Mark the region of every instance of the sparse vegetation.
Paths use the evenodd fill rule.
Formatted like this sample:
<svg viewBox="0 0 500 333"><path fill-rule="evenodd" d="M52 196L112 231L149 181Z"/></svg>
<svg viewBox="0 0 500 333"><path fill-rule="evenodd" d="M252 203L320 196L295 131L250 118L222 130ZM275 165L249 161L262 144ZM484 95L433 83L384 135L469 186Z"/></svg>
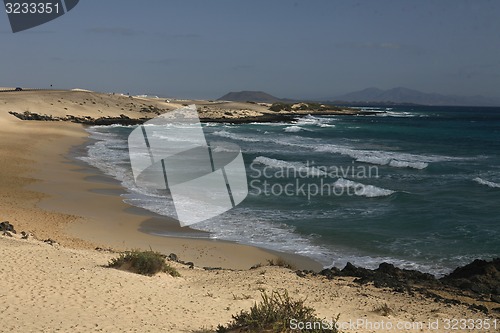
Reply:
<svg viewBox="0 0 500 333"><path fill-rule="evenodd" d="M114 258L108 263L108 267L127 270L136 273L144 275L151 276L160 272L164 272L176 277L180 276L177 270L165 262L165 256L160 253L152 251L146 251L132 250L120 254L118 258Z"/></svg>
<svg viewBox="0 0 500 333"><path fill-rule="evenodd" d="M291 111L292 109L292 105L287 103L277 102L275 103L273 103L269 109L269 110L277 112L282 111Z"/></svg>
<svg viewBox="0 0 500 333"><path fill-rule="evenodd" d="M295 265L294 265L290 263L284 259L280 257L279 257L275 259L269 259L267 260L268 266L277 266L286 268L291 269L296 269Z"/></svg>
<svg viewBox="0 0 500 333"><path fill-rule="evenodd" d="M316 317L314 309L304 305L304 300L292 300L289 296L287 291L283 293L273 292L269 295L265 293L262 294L262 301L251 307L249 311L242 311L238 314L233 316L232 321L226 326L219 325L216 331L218 333L243 332L254 333L260 333L264 332L275 333L302 332L320 333L325 332L337 332L336 328L314 327L303 329L292 329L291 324L291 320L304 323L321 323L322 319Z"/></svg>
<svg viewBox="0 0 500 333"><path fill-rule="evenodd" d="M374 309L374 312L379 314L383 316L388 316L392 314L393 314L393 310L386 304L388 303L384 303L384 304Z"/></svg>
<svg viewBox="0 0 500 333"><path fill-rule="evenodd" d="M305 102L294 104L285 103L281 102L273 103L269 109L276 112L283 111L294 111L298 110L305 111L339 111L343 109L333 105L315 103L317 102Z"/></svg>
<svg viewBox="0 0 500 333"><path fill-rule="evenodd" d="M252 298L251 295L242 294L241 296L238 296L233 293L232 296L233 294L233 299L236 300L247 300Z"/></svg>

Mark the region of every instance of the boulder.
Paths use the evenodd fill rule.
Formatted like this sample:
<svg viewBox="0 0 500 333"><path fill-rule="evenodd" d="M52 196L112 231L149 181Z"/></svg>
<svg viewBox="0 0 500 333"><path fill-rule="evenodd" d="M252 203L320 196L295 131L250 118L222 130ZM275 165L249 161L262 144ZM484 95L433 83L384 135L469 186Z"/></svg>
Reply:
<svg viewBox="0 0 500 333"><path fill-rule="evenodd" d="M0 223L0 231L9 232L16 234L17 232L15 230L14 226L7 221L5 221Z"/></svg>
<svg viewBox="0 0 500 333"><path fill-rule="evenodd" d="M474 293L482 295L487 294L496 295L500 295L500 258L496 258L491 261L480 260L478 259L465 266L456 268L453 272L440 279L443 284L459 288L460 289L474 292ZM493 298L498 300L498 296Z"/></svg>

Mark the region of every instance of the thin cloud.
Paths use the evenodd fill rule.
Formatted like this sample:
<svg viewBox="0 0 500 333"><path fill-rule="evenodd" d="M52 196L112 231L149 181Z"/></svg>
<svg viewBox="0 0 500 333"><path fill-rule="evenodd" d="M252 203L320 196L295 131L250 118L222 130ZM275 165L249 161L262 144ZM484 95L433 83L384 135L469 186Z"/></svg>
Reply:
<svg viewBox="0 0 500 333"><path fill-rule="evenodd" d="M96 34L102 34L120 36L129 37L131 36L143 34L143 32L127 28L119 27L99 27L95 28L87 29L86 32Z"/></svg>

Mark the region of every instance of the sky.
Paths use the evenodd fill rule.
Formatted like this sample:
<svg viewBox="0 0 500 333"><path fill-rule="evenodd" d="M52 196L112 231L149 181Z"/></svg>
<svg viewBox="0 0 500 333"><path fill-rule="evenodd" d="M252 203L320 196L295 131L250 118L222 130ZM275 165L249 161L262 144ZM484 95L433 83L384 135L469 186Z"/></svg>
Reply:
<svg viewBox="0 0 500 333"><path fill-rule="evenodd" d="M277 0L141 0L82 0L75 8L62 17L24 32L12 33L6 13L0 12L0 86L72 88L82 88L105 92L157 95L167 97L216 99L230 91L253 90L265 91L279 97L329 99L342 94L370 87L388 89L400 86L435 93L500 97L500 1L492 0L391 1Z"/></svg>

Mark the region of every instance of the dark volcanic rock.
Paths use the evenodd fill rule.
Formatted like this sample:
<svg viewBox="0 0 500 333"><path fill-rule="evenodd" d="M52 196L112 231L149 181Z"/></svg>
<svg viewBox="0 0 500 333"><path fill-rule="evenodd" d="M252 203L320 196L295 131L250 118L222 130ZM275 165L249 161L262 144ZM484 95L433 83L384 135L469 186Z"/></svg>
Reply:
<svg viewBox="0 0 500 333"><path fill-rule="evenodd" d="M500 295L500 258L496 258L491 261L480 260L476 260L465 266L457 268L451 273L440 279L441 283L464 290L471 291L477 294L483 295L485 294ZM498 302L499 297L492 297L490 298L496 302Z"/></svg>
<svg viewBox="0 0 500 333"><path fill-rule="evenodd" d="M380 264L378 268L374 270L358 267L348 262L345 267L341 271L337 268L326 269L322 270L319 274L324 276L329 279L339 276L343 276L356 277L355 282L362 284L372 283L377 287L388 287L401 292L409 290L412 285L419 284L438 285L439 283L433 275L413 270L400 269L391 264L385 263Z"/></svg>
<svg viewBox="0 0 500 333"><path fill-rule="evenodd" d="M15 234L17 233L13 225L8 222L9 221L5 221L0 223L0 231L6 232L10 232Z"/></svg>
<svg viewBox="0 0 500 333"><path fill-rule="evenodd" d="M478 299L489 299L494 302L500 303L500 257L491 261L477 260L465 266L457 268L451 273L440 279L436 279L433 275L414 270L400 269L391 264L385 263L380 264L378 268L373 270L355 266L349 262L341 271L336 267L325 269L316 274L331 280L337 277L355 277L354 282L362 284L373 283L375 287L387 287L400 292L416 290L424 291L427 290L452 290L464 292L468 295ZM305 271L297 271L298 276L306 277Z"/></svg>
<svg viewBox="0 0 500 333"><path fill-rule="evenodd" d="M23 113L12 112L8 112L13 115L22 120L49 121L67 121L89 125L111 125L115 124L124 125L135 125L142 124L152 118L144 118L134 119L122 114L118 117L107 117L93 118L89 116L77 117L72 115L68 115L64 117L60 117L48 115L42 115L34 113L27 111Z"/></svg>
<svg viewBox="0 0 500 333"><path fill-rule="evenodd" d="M42 115L26 111L23 113L19 113L10 111L9 113L13 115L22 120L27 120L48 121L61 121L61 118L48 115Z"/></svg>
<svg viewBox="0 0 500 333"><path fill-rule="evenodd" d="M50 238L43 240L43 242L48 244L52 246L57 245L58 245L60 244L56 241Z"/></svg>

